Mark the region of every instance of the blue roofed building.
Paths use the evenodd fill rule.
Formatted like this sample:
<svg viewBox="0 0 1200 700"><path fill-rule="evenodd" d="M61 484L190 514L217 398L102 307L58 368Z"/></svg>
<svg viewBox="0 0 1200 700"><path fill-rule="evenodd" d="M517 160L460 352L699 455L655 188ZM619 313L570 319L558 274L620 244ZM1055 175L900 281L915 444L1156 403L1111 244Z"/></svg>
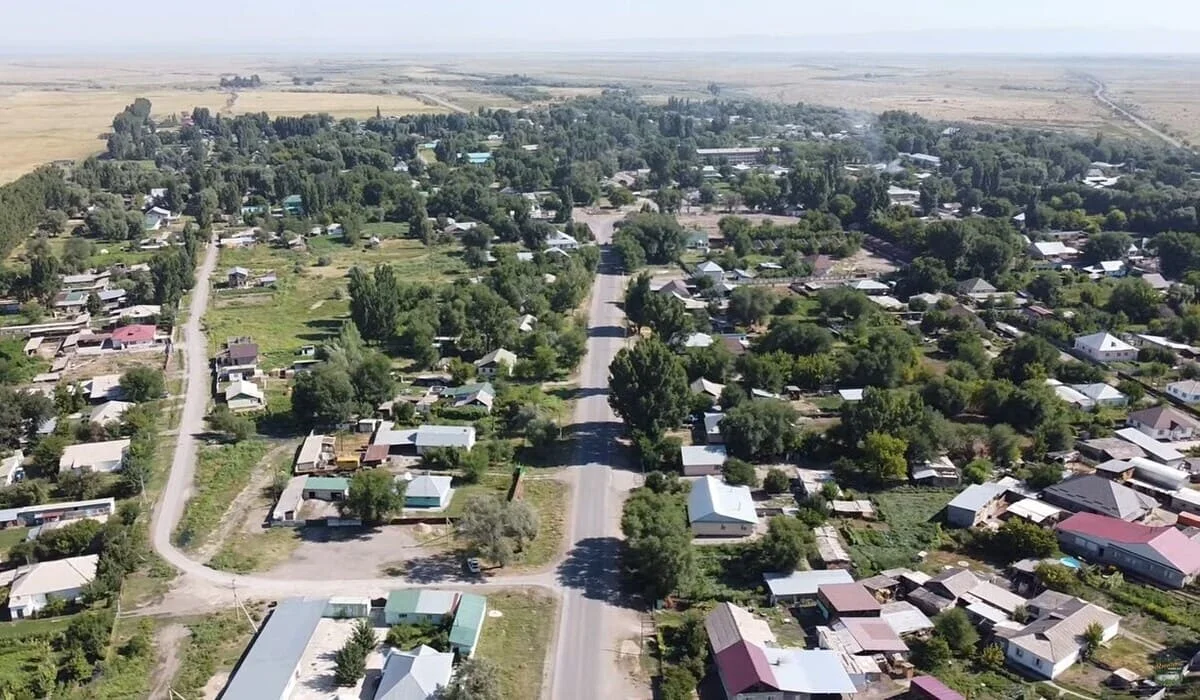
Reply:
<svg viewBox="0 0 1200 700"><path fill-rule="evenodd" d="M221 697L225 700L285 700L291 695L298 677L297 670L305 650L325 611L328 600L292 598L280 602L262 626L232 675Z"/></svg>
<svg viewBox="0 0 1200 700"><path fill-rule="evenodd" d="M454 619L449 636L450 647L461 656L471 656L478 642L487 610L486 597L475 594L465 593L460 596Z"/></svg>

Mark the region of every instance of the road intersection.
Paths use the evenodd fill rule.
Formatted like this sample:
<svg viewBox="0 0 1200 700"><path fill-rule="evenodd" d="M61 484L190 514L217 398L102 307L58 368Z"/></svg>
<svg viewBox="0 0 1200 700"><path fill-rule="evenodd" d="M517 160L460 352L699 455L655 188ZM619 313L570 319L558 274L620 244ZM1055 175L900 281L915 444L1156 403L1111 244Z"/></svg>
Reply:
<svg viewBox="0 0 1200 700"><path fill-rule="evenodd" d="M618 442L622 426L607 403L608 367L617 351L626 344L623 315L618 305L624 290L624 280L607 245L620 214L582 215L577 219L590 225L604 251L590 300L587 351L580 368L580 392L572 427L578 455L564 477L573 486L565 556L554 569L540 573L490 576L485 582L448 581L436 583L412 582L396 577L301 580L220 572L192 559L172 543L172 533L183 512L193 482L199 445L196 436L202 433L209 399L209 367L203 321L211 292L211 278L219 256L215 242L205 248L178 347L184 352L185 398L170 473L151 520L151 541L156 554L179 571L166 602L157 609L184 612L208 609L242 600L273 600L294 596L370 595L374 597L401 586L434 586L442 588L493 590L503 588L538 587L557 595L561 601L557 639L543 696L557 699L630 698L645 696L645 691L630 687L615 662L621 639L637 626L636 615L623 601L618 589L619 523L621 503L634 479L623 467L624 454Z"/></svg>

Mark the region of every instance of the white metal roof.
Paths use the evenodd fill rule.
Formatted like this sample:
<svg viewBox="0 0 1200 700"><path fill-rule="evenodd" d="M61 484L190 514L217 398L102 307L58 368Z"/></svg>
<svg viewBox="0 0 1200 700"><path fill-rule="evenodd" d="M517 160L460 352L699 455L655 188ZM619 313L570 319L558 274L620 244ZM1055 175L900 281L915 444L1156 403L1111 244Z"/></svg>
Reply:
<svg viewBox="0 0 1200 700"><path fill-rule="evenodd" d="M1118 352L1131 351L1137 349L1131 345L1111 334L1107 332L1101 332L1083 336L1074 339L1077 347L1084 347L1099 352Z"/></svg>
<svg viewBox="0 0 1200 700"><path fill-rule="evenodd" d="M745 486L731 486L712 476L706 476L693 484L688 501L689 522L718 522L757 523L757 516L749 487Z"/></svg>
<svg viewBox="0 0 1200 700"><path fill-rule="evenodd" d="M34 564L16 576L10 590L10 605L22 598L84 587L95 578L98 556L94 554Z"/></svg>
<svg viewBox="0 0 1200 700"><path fill-rule="evenodd" d="M727 458L725 445L692 445L681 447L681 461L684 466L722 466Z"/></svg>
<svg viewBox="0 0 1200 700"><path fill-rule="evenodd" d="M851 583L854 579L846 569L828 569L826 570L816 570L796 571L789 574L781 573L764 573L763 577L770 592L774 595L815 595L819 585L842 583Z"/></svg>

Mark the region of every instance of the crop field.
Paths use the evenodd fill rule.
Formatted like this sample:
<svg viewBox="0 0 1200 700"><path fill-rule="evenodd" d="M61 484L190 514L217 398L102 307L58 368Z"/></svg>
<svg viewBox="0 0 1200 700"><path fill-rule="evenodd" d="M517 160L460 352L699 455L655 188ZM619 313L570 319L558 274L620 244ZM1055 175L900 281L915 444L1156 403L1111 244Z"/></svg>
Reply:
<svg viewBox="0 0 1200 700"><path fill-rule="evenodd" d="M63 59L10 59L0 62L0 182L8 181L46 161L79 158L101 151L113 115L140 95L152 100L155 115L164 116L202 106L227 114L264 111L287 115L326 112L338 117L456 111L474 111L482 107L518 108L525 102L543 103L596 93L617 84L654 103L672 97L711 98L708 85L719 84L722 96L832 105L870 112L898 109L915 111L930 118L1143 136L1131 125L1094 100L1088 74L1107 82L1113 99L1184 139L1200 139L1200 70L1193 59L1165 61L1133 58L1081 60L1023 57L956 57L951 63L937 56L791 56L771 54L681 55L663 61L661 56L560 54L447 55L434 66L414 59L330 57L314 59L219 56L138 56L84 64ZM236 91L218 88L219 75L261 75L262 88ZM524 95L490 82L494 77L513 74L529 76Z"/></svg>

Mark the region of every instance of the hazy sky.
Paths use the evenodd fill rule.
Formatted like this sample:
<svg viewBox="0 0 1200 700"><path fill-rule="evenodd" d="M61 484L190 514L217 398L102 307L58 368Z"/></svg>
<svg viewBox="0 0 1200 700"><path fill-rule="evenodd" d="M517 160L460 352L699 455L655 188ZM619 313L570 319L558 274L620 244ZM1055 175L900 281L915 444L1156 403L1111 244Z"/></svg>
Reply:
<svg viewBox="0 0 1200 700"><path fill-rule="evenodd" d="M1011 38L1014 50L1027 50L1019 35L1034 30L1091 30L1137 50L1191 50L1192 42L1180 40L1179 31L1200 31L1200 2L1193 0L744 0L443 0L205 0L186 2L155 0L42 0L38 2L0 1L0 52L34 51L49 52L107 49L116 52L169 48L180 52L259 51L398 53L415 50L469 51L473 49L540 50L613 45L631 49L629 40L652 38L693 39L738 36L808 37L847 34L912 34L929 32L926 51L937 52L940 39L937 30L962 30L986 35L988 45L1005 46ZM1071 49L1069 34L1046 50ZM871 46L867 42L848 46L856 50ZM1091 40L1101 47L1108 40Z"/></svg>

